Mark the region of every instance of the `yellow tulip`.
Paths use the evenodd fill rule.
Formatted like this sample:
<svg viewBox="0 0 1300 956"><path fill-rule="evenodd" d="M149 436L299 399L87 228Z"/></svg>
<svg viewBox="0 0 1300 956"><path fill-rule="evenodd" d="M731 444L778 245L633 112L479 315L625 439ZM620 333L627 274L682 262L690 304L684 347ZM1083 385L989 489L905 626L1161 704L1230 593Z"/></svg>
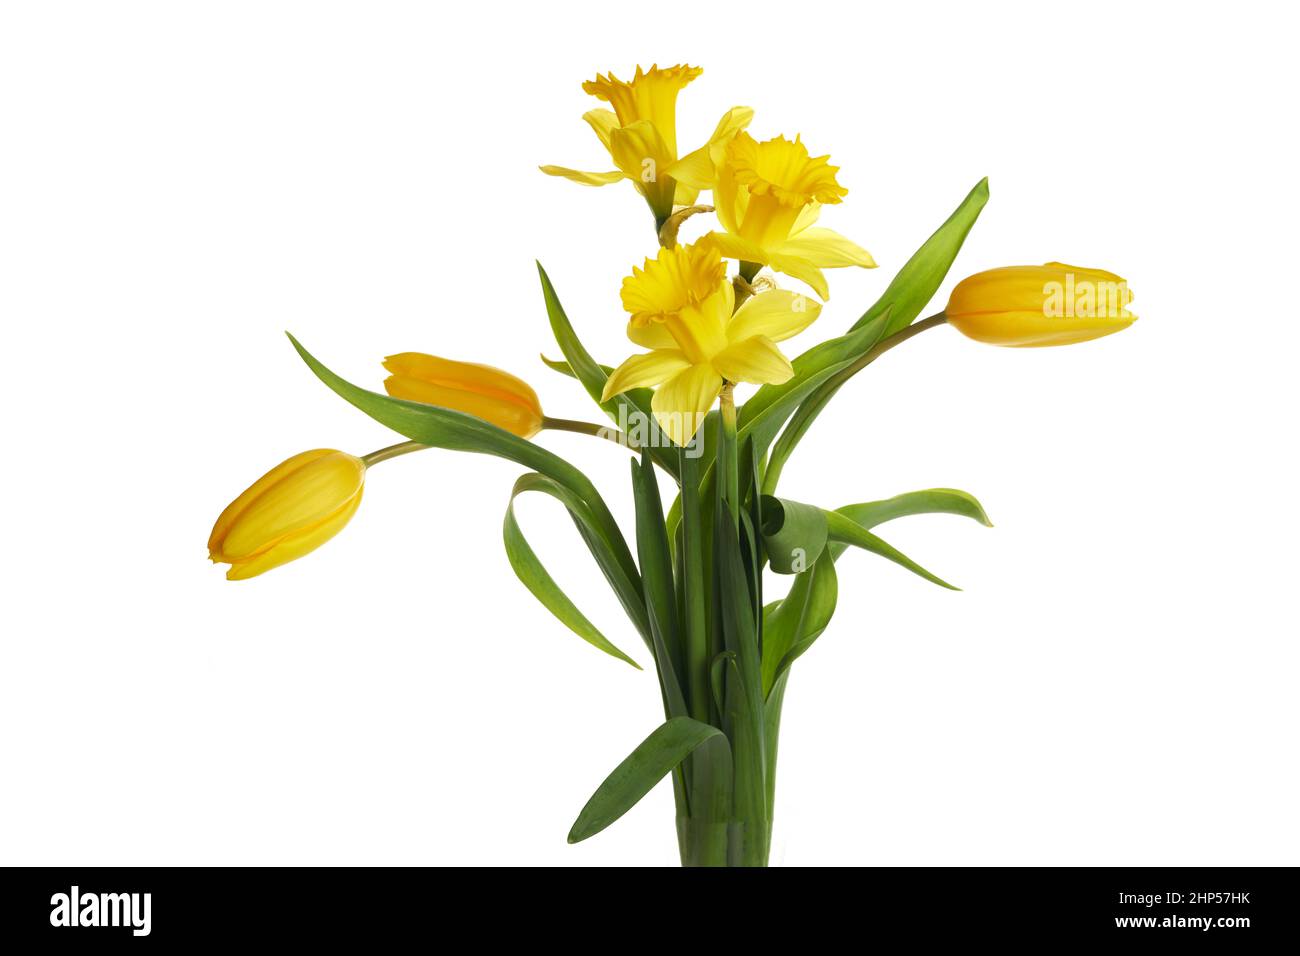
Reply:
<svg viewBox="0 0 1300 956"><path fill-rule="evenodd" d="M830 296L822 269L852 266L872 268L876 264L868 251L832 230L815 226L822 205L840 203L848 191L835 180L838 167L829 165L827 156L812 157L798 137L792 142L780 137L759 143L742 131L729 142L718 168L714 196L717 216L726 233L712 234L724 256L772 268L807 283L824 300Z"/></svg>
<svg viewBox="0 0 1300 956"><path fill-rule="evenodd" d="M650 407L660 427L678 445L685 446L695 434L726 383L780 384L794 375L791 364L774 343L799 333L816 319L822 306L815 301L784 289L755 294L735 310L735 293L716 245L706 239L693 245L662 250L623 281L623 305L630 314L628 338L652 351L630 357L609 375L601 401L630 389L657 385Z"/></svg>
<svg viewBox="0 0 1300 956"><path fill-rule="evenodd" d="M676 100L679 92L702 73L702 68L678 65L662 69L654 66L647 72L638 66L631 82L621 81L611 73L583 83L584 91L610 104L613 109L595 109L583 115L611 157L617 169L606 172L586 172L550 165L540 167L543 172L595 187L630 179L645 198L661 223L671 214L673 206L694 204L700 190L712 187L716 166L728 142L752 120L753 110L736 106L723 115L707 144L678 159L676 124Z"/></svg>
<svg viewBox="0 0 1300 956"><path fill-rule="evenodd" d="M950 323L967 336L981 342L1012 347L1033 347L1066 345L1098 338L1125 329L1138 318L1126 309L1133 297L1124 280L1113 273L1052 262L1041 266L1005 267L982 272L964 279L954 288L945 312Z"/></svg>
<svg viewBox="0 0 1300 956"><path fill-rule="evenodd" d="M382 364L391 373L384 383L389 396L460 411L475 416L523 438L530 438L543 428L544 417L538 397L532 388L515 376L487 365L454 361L422 353L408 352L390 356Z"/></svg>
<svg viewBox="0 0 1300 956"><path fill-rule="evenodd" d="M345 526L361 502L366 466L360 459L340 451L321 448L296 455L271 470L240 495L221 514L213 528L208 544L211 561L231 564L226 576L231 580L248 579L307 554L329 540Z"/></svg>

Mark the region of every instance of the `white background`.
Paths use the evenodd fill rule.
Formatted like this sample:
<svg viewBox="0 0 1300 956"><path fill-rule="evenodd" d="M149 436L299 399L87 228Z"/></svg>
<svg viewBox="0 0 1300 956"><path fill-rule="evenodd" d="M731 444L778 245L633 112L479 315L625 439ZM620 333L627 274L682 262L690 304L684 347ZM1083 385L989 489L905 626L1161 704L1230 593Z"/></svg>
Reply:
<svg viewBox="0 0 1300 956"><path fill-rule="evenodd" d="M795 351L844 330L982 175L993 193L934 309L959 277L991 266L1059 260L1115 270L1130 280L1140 321L1125 333L1065 350L996 350L937 329L891 354L841 393L786 471L784 494L830 507L943 484L977 493L997 527L936 515L886 525L883 536L965 590L946 593L869 554L845 557L837 618L792 676L782 733L775 864L1295 864L1300 861L1296 612L1295 58L1283 5L800 4L6 4L0 24L0 349L4 452L0 706L0 863L17 864L425 863L594 865L675 863L671 794L663 785L608 831L574 848L563 838L601 778L661 719L654 679L594 651L553 620L511 575L499 529L517 466L436 451L377 466L355 521L321 552L248 583L229 583L206 561L205 538L223 505L267 468L297 451L326 445L363 453L396 439L320 386L280 334L288 328L344 376L376 388L384 354L413 349L499 365L533 381L551 415L593 418L584 394L536 360L552 353L532 259L543 259L588 347L610 364L629 354L617 293L621 276L654 248L648 214L627 183L597 191L540 175L540 162L603 170L610 164L579 114L597 104L579 89L595 72L686 61L706 71L679 99L680 141L693 147L731 105L753 105L758 137L797 133L840 166L850 197L822 219L873 251L882 268L830 272L832 301ZM559 507L542 498L520 502L521 522L560 582L617 644L647 660ZM628 519L627 463L618 449L579 436L543 435L542 443L583 465Z"/></svg>

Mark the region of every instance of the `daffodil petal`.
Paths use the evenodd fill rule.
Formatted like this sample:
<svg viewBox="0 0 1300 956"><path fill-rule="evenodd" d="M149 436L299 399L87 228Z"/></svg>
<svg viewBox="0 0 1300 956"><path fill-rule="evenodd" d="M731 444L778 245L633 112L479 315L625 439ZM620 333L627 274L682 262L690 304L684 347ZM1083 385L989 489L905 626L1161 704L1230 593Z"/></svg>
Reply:
<svg viewBox="0 0 1300 956"><path fill-rule="evenodd" d="M764 335L755 335L730 345L712 359L713 368L728 381L761 384L780 384L789 380L794 374L792 365L771 339Z"/></svg>
<svg viewBox="0 0 1300 956"><path fill-rule="evenodd" d="M722 389L723 379L710 364L702 364L685 369L661 385L655 392L651 403L652 411L661 430L680 446L685 446L695 434Z"/></svg>
<svg viewBox="0 0 1300 956"><path fill-rule="evenodd" d="M717 165L721 162L727 143L753 120L753 109L748 107L734 107L723 115L710 139L705 145L681 158L668 169L667 173L680 183L685 183L697 190L712 189L716 179Z"/></svg>
<svg viewBox="0 0 1300 956"><path fill-rule="evenodd" d="M611 373L605 384L601 401L607 401L614 396L634 388L658 385L690 366L682 352L675 349L657 349L648 353L631 356Z"/></svg>
<svg viewBox="0 0 1300 956"><path fill-rule="evenodd" d="M856 266L872 268L877 265L869 252L835 231L820 227L810 227L794 233L791 238L780 245L779 252L805 259L817 267L827 268Z"/></svg>
<svg viewBox="0 0 1300 956"><path fill-rule="evenodd" d="M670 147L654 124L647 120L640 120L630 125L612 130L610 137L610 151L615 163L623 172L636 181L646 184L658 182L675 159Z"/></svg>
<svg viewBox="0 0 1300 956"><path fill-rule="evenodd" d="M814 200L803 207L800 211L791 227L791 236L796 235L814 225L819 217L822 204Z"/></svg>
<svg viewBox="0 0 1300 956"><path fill-rule="evenodd" d="M611 134L614 129L618 128L619 124L616 114L612 110L602 109L593 109L584 114L582 118L589 124L600 140L606 150L610 150Z"/></svg>
<svg viewBox="0 0 1300 956"><path fill-rule="evenodd" d="M755 262L766 264L767 254L760 246L731 233L714 232L709 234L708 239L719 251L724 258Z"/></svg>
<svg viewBox="0 0 1300 956"><path fill-rule="evenodd" d="M763 335L776 342L790 338L807 328L819 315L822 305L812 298L793 291L780 289L761 293L752 297L743 303L728 325L727 334L732 341L740 341L756 335Z"/></svg>
<svg viewBox="0 0 1300 956"><path fill-rule="evenodd" d="M690 206L695 204L699 195L699 190L679 181L675 181L675 189L673 201L675 206Z"/></svg>
<svg viewBox="0 0 1300 956"><path fill-rule="evenodd" d="M677 349L677 344L663 322L651 320L639 323L635 320L630 320L627 326L627 336L634 343L648 349Z"/></svg>
<svg viewBox="0 0 1300 956"><path fill-rule="evenodd" d="M625 174L619 170L607 172L593 172L581 171L553 165L545 165L538 168L547 175L562 177L589 186L602 186L618 182L625 178Z"/></svg>
<svg viewBox="0 0 1300 956"><path fill-rule="evenodd" d="M829 301L829 289L825 276L815 264L801 257L782 252L766 254L765 262L775 271L783 273L803 282L812 288L823 301Z"/></svg>

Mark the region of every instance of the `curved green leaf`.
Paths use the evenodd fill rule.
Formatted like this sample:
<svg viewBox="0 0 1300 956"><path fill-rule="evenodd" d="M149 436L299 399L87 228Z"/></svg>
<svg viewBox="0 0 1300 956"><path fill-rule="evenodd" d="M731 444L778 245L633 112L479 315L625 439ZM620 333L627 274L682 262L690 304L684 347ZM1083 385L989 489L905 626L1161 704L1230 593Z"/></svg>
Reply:
<svg viewBox="0 0 1300 956"><path fill-rule="evenodd" d="M918 249L898 273L877 302L852 326L851 332L874 330L874 340L867 344L855 358L860 358L878 342L909 326L935 294L988 199L988 181L986 177L976 185L943 225ZM773 448L764 483L764 492L773 493L785 464L813 422L833 396L861 368L845 367L837 371L799 406Z"/></svg>
<svg viewBox="0 0 1300 956"><path fill-rule="evenodd" d="M765 495L761 496L763 520L762 532L772 570L782 575L806 571L813 566L825 549L828 533L825 511L815 506Z"/></svg>
<svg viewBox="0 0 1300 956"><path fill-rule="evenodd" d="M553 615L580 637L599 649L640 669L640 665L609 641L581 612L553 580L528 543L519 526L514 511L514 499L524 491L536 490L551 494L563 500L553 487L554 483L539 474L531 473L521 477L516 483L504 520L503 531L504 544L511 567L524 585ZM575 514L575 520L582 520Z"/></svg>
<svg viewBox="0 0 1300 956"><path fill-rule="evenodd" d="M623 429L633 427L630 422L641 422L651 453L657 463L671 474L677 476L677 459L675 448L669 440L661 434L651 412L649 390L642 389L617 395L606 402L600 401L609 372L608 367L598 364L582 344L565 312L552 283L539 261L537 266L552 331L565 358L569 370L585 388L592 399Z"/></svg>
<svg viewBox="0 0 1300 956"><path fill-rule="evenodd" d="M844 506L835 510L851 519L864 528L869 529L896 518L920 514L945 513L968 517L988 527L993 527L982 506L974 496L958 489L936 488L902 494L888 499Z"/></svg>
<svg viewBox="0 0 1300 956"><path fill-rule="evenodd" d="M762 671L764 696L769 699L778 681L797 657L804 653L825 630L835 610L838 594L838 580L833 560L824 560L797 576L787 596L765 608Z"/></svg>
<svg viewBox="0 0 1300 956"><path fill-rule="evenodd" d="M826 512L830 542L852 545L882 556L932 582L950 590L960 590L922 567L892 546L839 512Z"/></svg>
<svg viewBox="0 0 1300 956"><path fill-rule="evenodd" d="M568 843L577 843L600 832L618 819L701 744L723 733L717 728L688 717L674 717L659 726L621 762L597 789L580 812L568 835Z"/></svg>
<svg viewBox="0 0 1300 956"><path fill-rule="evenodd" d="M891 335L912 323L932 298L945 277L970 231L989 198L988 178L984 177L946 220L904 265L881 297L854 325L854 330L866 325L885 313L890 315L884 330L884 336Z"/></svg>

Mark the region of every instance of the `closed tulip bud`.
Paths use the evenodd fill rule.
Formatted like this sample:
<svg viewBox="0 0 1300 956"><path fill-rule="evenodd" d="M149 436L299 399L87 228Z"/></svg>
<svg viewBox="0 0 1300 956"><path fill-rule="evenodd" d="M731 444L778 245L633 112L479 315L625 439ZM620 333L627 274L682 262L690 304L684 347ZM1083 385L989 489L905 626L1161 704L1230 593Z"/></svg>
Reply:
<svg viewBox="0 0 1300 956"><path fill-rule="evenodd" d="M530 438L542 429L544 418L538 397L532 388L515 376L487 365L454 361L423 353L408 352L389 356L383 366L391 373L384 384L390 396L463 412L482 419L522 438Z"/></svg>
<svg viewBox="0 0 1300 956"><path fill-rule="evenodd" d="M345 526L361 502L366 466L361 459L338 450L318 449L296 455L271 470L240 495L222 512L212 531L208 544L211 561L229 563L228 580L248 579L307 554L329 540Z"/></svg>
<svg viewBox="0 0 1300 956"><path fill-rule="evenodd" d="M1133 297L1125 281L1113 273L1052 262L1042 266L1019 266L994 269L965 278L954 288L945 312L950 324L972 339L1001 346L1026 347L1066 345L1097 338L1125 329L1138 318L1126 309Z"/></svg>

